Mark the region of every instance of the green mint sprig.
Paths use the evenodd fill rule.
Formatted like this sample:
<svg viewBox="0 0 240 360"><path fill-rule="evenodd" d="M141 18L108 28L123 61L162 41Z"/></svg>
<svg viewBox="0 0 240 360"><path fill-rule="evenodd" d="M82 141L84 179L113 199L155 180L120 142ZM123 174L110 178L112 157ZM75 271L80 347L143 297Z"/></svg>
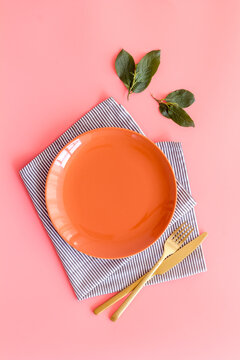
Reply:
<svg viewBox="0 0 240 360"><path fill-rule="evenodd" d="M159 104L159 110L162 115L173 120L177 124L184 127L196 127L193 121L191 118L183 108L189 107L195 100L194 94L189 91L184 89L180 89L172 92L167 95L166 98L159 100L152 96Z"/></svg>
<svg viewBox="0 0 240 360"><path fill-rule="evenodd" d="M129 95L133 93L139 93L146 89L150 83L153 76L156 72L159 66L160 62L160 50L154 50L148 53L142 58L138 64L136 64L133 58L129 53L122 49L118 55L115 62L115 67L117 74L120 79L124 84L128 90L128 94L127 98L129 98Z"/></svg>

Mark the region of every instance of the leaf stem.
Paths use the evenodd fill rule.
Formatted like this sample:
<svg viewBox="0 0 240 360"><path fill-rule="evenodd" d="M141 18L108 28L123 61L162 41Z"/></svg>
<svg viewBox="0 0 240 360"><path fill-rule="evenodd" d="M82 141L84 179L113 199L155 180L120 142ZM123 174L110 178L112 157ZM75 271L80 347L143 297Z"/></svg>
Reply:
<svg viewBox="0 0 240 360"><path fill-rule="evenodd" d="M156 99L151 92L150 94L154 100L158 102L158 104L161 100Z"/></svg>
<svg viewBox="0 0 240 360"><path fill-rule="evenodd" d="M133 76L133 80L129 90L128 91L128 98L129 100L129 96L133 91L133 89L136 83L136 77L137 73L135 68Z"/></svg>
<svg viewBox="0 0 240 360"><path fill-rule="evenodd" d="M159 104L161 103L165 103L165 99L159 99L161 100L156 99L151 93L151 95L155 101L156 100Z"/></svg>

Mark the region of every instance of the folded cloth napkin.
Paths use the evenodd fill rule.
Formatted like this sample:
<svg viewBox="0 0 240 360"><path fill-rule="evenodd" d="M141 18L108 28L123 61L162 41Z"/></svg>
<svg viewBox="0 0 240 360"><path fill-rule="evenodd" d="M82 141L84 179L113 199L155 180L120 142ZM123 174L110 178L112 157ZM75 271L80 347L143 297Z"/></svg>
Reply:
<svg viewBox="0 0 240 360"><path fill-rule="evenodd" d="M191 235L190 240L198 235L198 229L194 210L195 202L190 194L190 188L181 144L173 142L161 142L156 145L165 153L173 168L177 181L177 202L175 212L171 222L164 234L149 248L138 254L127 258L114 260L93 258L76 250L63 240L54 228L48 216L45 201L45 184L48 171L52 162L58 153L66 144L77 136L92 129L104 127L119 127L129 129L144 134L127 111L112 98L108 98L87 113L41 153L30 162L21 170L20 174L34 204L39 216L51 239L62 262L76 295L79 300L120 290L138 278L151 268L161 255L163 250L163 244L172 231L184 221L187 221L195 227L195 231ZM201 272L206 270L202 249L201 246L178 265L164 275L154 277L149 284L175 279Z"/></svg>

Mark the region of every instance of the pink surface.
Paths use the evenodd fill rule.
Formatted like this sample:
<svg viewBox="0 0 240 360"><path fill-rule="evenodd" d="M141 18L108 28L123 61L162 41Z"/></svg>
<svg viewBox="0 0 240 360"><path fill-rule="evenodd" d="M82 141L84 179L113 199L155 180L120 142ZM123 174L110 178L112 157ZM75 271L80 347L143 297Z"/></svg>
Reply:
<svg viewBox="0 0 240 360"><path fill-rule="evenodd" d="M239 259L240 245L237 226L239 210L239 139L240 123L238 113L239 94L240 32L239 22L240 4L238 0L166 1L83 1L65 0L21 1L1 0L1 91L0 98L1 130L0 135L1 157L1 243L0 261L1 279L1 311L0 359L8 360L138 359L153 358L194 360L211 359L240 359L239 340ZM111 95L128 110L151 139L181 141L184 149L193 194L198 203L196 209L200 231L208 231L209 235L203 246L208 268L207 273L145 289L119 321L113 324L105 313L97 317L90 310L108 296L77 302L58 257L37 215L18 174L19 169L23 166L89 109ZM124 87L114 72L114 59L121 48L126 48L138 61L145 52L158 48L162 49L161 65L148 89L143 93L134 95L127 101ZM181 128L158 113L157 105L150 96L150 92L159 97L177 88L187 88L195 94L196 101L189 109L197 128Z"/></svg>

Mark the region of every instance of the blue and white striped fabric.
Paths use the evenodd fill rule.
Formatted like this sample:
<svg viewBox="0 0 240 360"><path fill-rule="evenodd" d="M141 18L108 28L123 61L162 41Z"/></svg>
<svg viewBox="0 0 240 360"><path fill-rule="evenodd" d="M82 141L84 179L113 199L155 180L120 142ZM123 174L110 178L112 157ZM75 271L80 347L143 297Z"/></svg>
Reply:
<svg viewBox="0 0 240 360"><path fill-rule="evenodd" d="M191 234L190 240L198 235L198 229L194 210L195 202L190 194L190 188L181 144L173 142L162 142L156 144L167 156L173 168L177 181L177 203L175 213L169 226L165 232L151 247L136 255L127 258L114 260L93 258L74 249L63 240L54 228L48 216L45 203L45 184L48 171L52 162L60 150L70 141L80 134L93 129L103 127L117 127L126 128L144 134L126 110L112 98L108 98L91 110L72 126L47 148L23 168L20 172L21 176L33 202L40 218L52 241L67 273L76 295L79 300L116 291L125 287L138 278L154 265L161 255L164 242L171 232L183 222L187 221L197 229ZM195 274L206 270L202 249L200 246L198 249L167 273L161 276L155 276L148 284L153 284Z"/></svg>

